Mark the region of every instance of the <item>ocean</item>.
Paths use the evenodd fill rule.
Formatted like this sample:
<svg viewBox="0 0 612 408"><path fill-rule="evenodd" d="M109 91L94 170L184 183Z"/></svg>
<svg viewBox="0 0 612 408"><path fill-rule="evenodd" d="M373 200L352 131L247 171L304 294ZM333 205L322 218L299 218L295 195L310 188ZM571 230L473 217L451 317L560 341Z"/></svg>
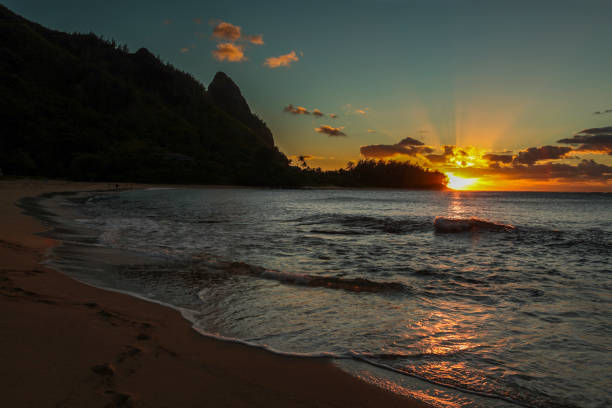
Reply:
<svg viewBox="0 0 612 408"><path fill-rule="evenodd" d="M370 190L218 189L154 189L47 196L38 200L39 214L56 227L49 233L65 242L54 250L47 262L65 273L91 285L132 294L177 308L199 333L305 358L327 356L347 372L395 392L422 399L437 407L612 407L612 194Z"/></svg>

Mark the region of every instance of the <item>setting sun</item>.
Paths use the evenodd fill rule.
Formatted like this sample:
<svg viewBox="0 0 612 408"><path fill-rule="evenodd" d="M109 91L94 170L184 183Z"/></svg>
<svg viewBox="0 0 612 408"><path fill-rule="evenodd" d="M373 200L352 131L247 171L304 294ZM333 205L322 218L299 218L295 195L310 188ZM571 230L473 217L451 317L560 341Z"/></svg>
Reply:
<svg viewBox="0 0 612 408"><path fill-rule="evenodd" d="M478 181L478 178L466 178L454 175L454 174L450 172L446 174L449 180L447 187L456 190L465 190L467 189Z"/></svg>

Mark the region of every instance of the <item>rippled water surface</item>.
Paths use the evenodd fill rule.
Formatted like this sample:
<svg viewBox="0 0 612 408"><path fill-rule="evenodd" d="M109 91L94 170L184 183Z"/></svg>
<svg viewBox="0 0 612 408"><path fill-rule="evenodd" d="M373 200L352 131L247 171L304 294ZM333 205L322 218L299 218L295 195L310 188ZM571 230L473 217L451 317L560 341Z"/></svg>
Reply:
<svg viewBox="0 0 612 408"><path fill-rule="evenodd" d="M82 231L70 239L97 248L114 248L140 255L145 261L117 262L109 268L79 268L79 278L100 285L128 291L180 307L202 332L238 339L282 352L335 355L343 368L396 391L409 393L440 406L552 406L603 407L612 405L612 206L611 194L433 192L399 191L209 189L205 190L142 190L75 198L61 202L74 215L65 222ZM68 270L78 251L58 251L58 263ZM462 222L463 228L433 228L437 216L442 224ZM404 384L417 378L420 384Z"/></svg>

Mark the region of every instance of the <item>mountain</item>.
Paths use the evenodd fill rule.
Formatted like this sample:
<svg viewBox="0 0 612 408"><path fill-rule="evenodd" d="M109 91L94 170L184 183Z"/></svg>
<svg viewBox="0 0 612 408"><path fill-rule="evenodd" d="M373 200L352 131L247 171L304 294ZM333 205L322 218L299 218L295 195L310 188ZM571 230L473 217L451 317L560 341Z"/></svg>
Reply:
<svg viewBox="0 0 612 408"><path fill-rule="evenodd" d="M233 116L252 129L262 142L269 146L274 146L273 136L271 132L264 122L252 113L238 86L223 72L218 72L209 86L208 92L215 104L226 112L231 112Z"/></svg>
<svg viewBox="0 0 612 408"><path fill-rule="evenodd" d="M132 53L125 47L91 34L69 34L49 29L20 17L0 4L0 138L0 167L5 174L27 175L95 180L128 180L132 181L221 183L251 185L272 185L287 184L286 175L295 173L286 157L275 147L272 134L263 121L252 113L238 86L224 73L217 73L208 90L190 75L163 62L146 49L142 48Z"/></svg>

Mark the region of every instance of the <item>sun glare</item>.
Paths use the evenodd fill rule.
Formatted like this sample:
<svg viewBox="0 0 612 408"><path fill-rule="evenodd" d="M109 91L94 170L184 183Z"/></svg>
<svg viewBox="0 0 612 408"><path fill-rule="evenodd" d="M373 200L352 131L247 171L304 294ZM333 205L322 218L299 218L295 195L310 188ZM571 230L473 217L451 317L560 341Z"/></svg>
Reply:
<svg viewBox="0 0 612 408"><path fill-rule="evenodd" d="M448 187L454 190L465 190L476 183L479 180L476 178L465 178L458 176L454 175L454 174L450 172L446 174L449 180L447 187Z"/></svg>

